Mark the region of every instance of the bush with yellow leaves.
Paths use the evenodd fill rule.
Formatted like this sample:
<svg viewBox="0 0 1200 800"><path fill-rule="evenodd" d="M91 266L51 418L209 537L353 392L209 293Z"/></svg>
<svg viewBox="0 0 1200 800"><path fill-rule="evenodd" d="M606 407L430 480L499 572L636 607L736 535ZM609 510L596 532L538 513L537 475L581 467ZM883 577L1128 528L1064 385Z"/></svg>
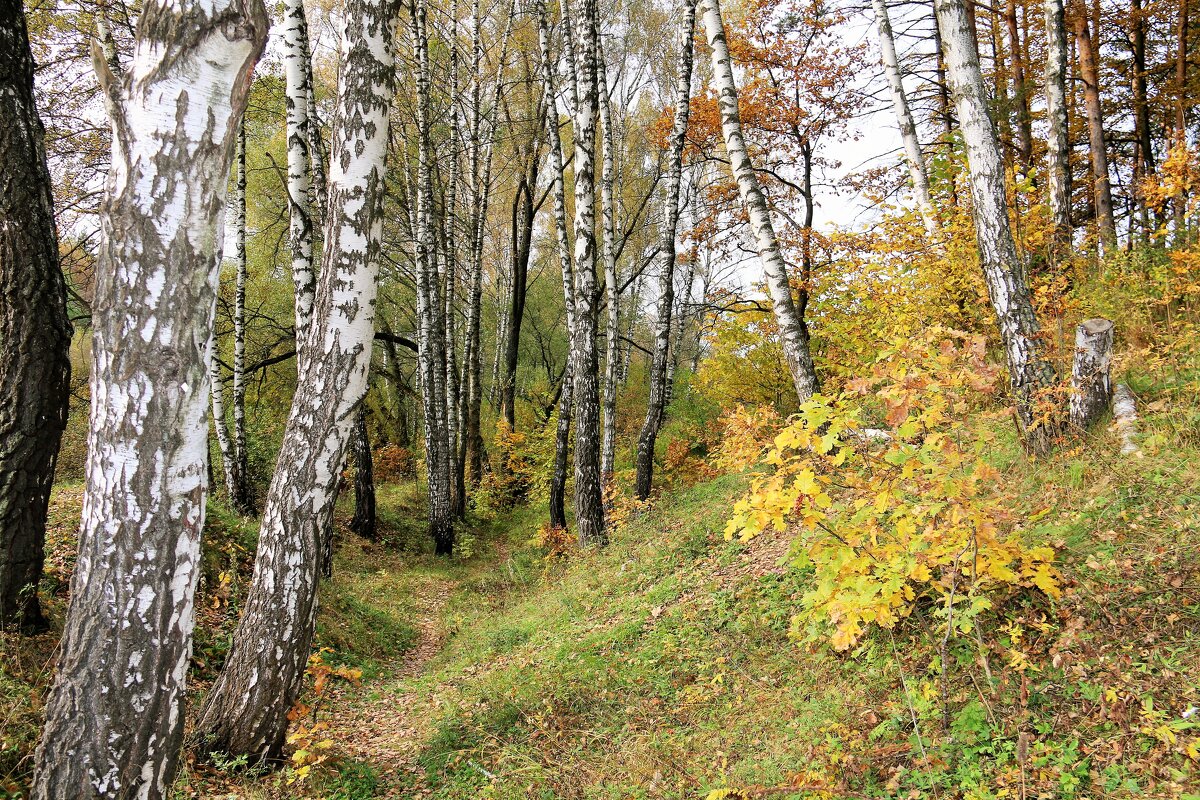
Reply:
<svg viewBox="0 0 1200 800"><path fill-rule="evenodd" d="M872 624L890 628L920 605L933 606L945 631L970 634L978 616L991 606L996 591L1031 586L1053 597L1060 592L1052 548L1026 545L1012 532L1015 520L993 492L1001 478L982 456L987 446L986 434L971 434L963 422L971 405L993 391L998 373L985 359L983 338L938 329L919 339L900 342L880 354L870 374L849 382L847 392L835 398L815 395L777 436L764 461L775 470L755 480L748 494L737 503L725 537L747 540L773 527L782 532L795 522L798 532L792 556L795 567L813 571L812 582L793 621L793 634L828 635L837 650L853 647ZM870 422L883 427L868 430L868 416L882 416Z"/></svg>

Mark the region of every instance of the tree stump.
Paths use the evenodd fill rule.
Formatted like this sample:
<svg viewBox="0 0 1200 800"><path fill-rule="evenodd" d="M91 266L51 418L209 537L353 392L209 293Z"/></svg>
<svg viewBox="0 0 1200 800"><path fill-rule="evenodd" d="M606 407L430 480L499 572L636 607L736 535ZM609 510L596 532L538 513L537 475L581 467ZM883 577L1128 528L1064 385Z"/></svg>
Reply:
<svg viewBox="0 0 1200 800"><path fill-rule="evenodd" d="M1112 388L1110 372L1113 344L1114 323L1101 318L1094 318L1085 321L1077 327L1076 346L1072 374L1072 392L1070 402L1070 423L1078 430L1087 430L1107 409L1112 399Z"/></svg>

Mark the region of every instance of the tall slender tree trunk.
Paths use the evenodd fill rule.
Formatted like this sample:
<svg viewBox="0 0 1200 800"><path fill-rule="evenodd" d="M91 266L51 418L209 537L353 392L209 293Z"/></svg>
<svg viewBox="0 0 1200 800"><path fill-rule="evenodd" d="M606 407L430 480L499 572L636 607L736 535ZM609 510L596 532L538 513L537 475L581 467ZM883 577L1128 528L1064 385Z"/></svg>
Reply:
<svg viewBox="0 0 1200 800"><path fill-rule="evenodd" d="M355 469L355 510L349 526L353 532L372 541L377 538L376 523L376 497L373 476L373 462L366 420L366 404L362 401L356 413L351 445Z"/></svg>
<svg viewBox="0 0 1200 800"><path fill-rule="evenodd" d="M245 402L246 389L245 370L246 324L246 287L248 276L246 249L246 197L247 183L245 122L243 118L238 130L234 207L235 274L235 297L233 314L234 334L234 348L232 372L233 440L237 476L240 480L239 493L233 500L235 509L244 514L251 514L255 511L249 472Z"/></svg>
<svg viewBox="0 0 1200 800"><path fill-rule="evenodd" d="M558 528L566 528L565 501L570 430L573 412L574 382L574 360L573 345L576 327L574 293L574 273L568 235L563 150L560 133L554 65L550 53L549 29L544 0L537 0L536 7L539 29L539 47L545 103L547 111L547 130L550 149L555 240L561 271L569 346L558 403L555 438L555 457L551 477L549 499L550 526Z"/></svg>
<svg viewBox="0 0 1200 800"><path fill-rule="evenodd" d="M1151 134L1148 95L1146 53L1146 16L1141 0L1131 0L1130 7L1132 87L1135 123L1135 137L1137 145L1137 158L1135 162L1136 177L1140 179L1148 177L1156 172L1156 162ZM1152 234L1147 203L1136 188L1135 193L1141 214L1142 236L1147 239Z"/></svg>
<svg viewBox="0 0 1200 800"><path fill-rule="evenodd" d="M417 62L417 107L416 122L418 133L416 259L419 338L418 357L424 412L428 498L429 530L439 556L453 553L454 542L453 475L447 420L445 354L446 350L445 329L441 319L444 307L441 301L434 243L433 150L431 140L430 67L426 0L412 0L412 29Z"/></svg>
<svg viewBox="0 0 1200 800"><path fill-rule="evenodd" d="M727 153L750 223L757 251L763 267L784 354L799 402L804 402L817 391L819 383L809 347L809 341L792 295L786 264L778 244L766 199L762 192L747 150L739 115L737 87L718 0L703 0L701 7L708 41L712 51L712 66Z"/></svg>
<svg viewBox="0 0 1200 800"><path fill-rule="evenodd" d="M573 338L576 417L575 454L575 507L578 538L581 545L603 544L607 543L600 466L600 403L598 379L595 208L595 142L597 107L597 60L598 17L597 0L580 0L575 58L578 88L574 130L575 214L574 220L576 329Z"/></svg>
<svg viewBox="0 0 1200 800"><path fill-rule="evenodd" d="M937 223L934 215L928 179L915 124L904 87L891 24L887 8L887 0L872 0L884 69L888 83L903 145L915 199L928 235L932 237L937 233Z"/></svg>
<svg viewBox="0 0 1200 800"><path fill-rule="evenodd" d="M533 193L536 189L537 168L533 161L537 155L531 154L530 172L528 176L522 175L513 199L511 222L512 228L511 271L509 287L509 309L505 329L503 362L501 367L499 400L501 415L511 431L515 429L516 374L519 358L520 335L527 293L528 269L532 251L532 237L535 221Z"/></svg>
<svg viewBox="0 0 1200 800"><path fill-rule="evenodd" d="M1072 231L1070 213L1071 200L1070 143L1068 136L1068 111L1066 83L1068 73L1067 42L1064 20L1063 0L1043 0L1047 48L1045 71L1046 98L1049 133L1047 141L1048 191L1054 224L1056 249L1060 251L1070 246Z"/></svg>
<svg viewBox="0 0 1200 800"><path fill-rule="evenodd" d="M227 497L231 506L235 505L235 499L240 492L239 488L240 480L237 474L237 466L233 443L226 420L224 401L224 382L218 361L217 339L214 331L210 338L208 364L211 389L211 403L212 419L222 463L222 469Z"/></svg>
<svg viewBox="0 0 1200 800"><path fill-rule="evenodd" d="M638 439L636 454L635 496L640 500L648 499L652 487L656 438L665 414L668 391L667 384L670 360L671 333L673 322L676 239L679 224L683 152L689 120L696 0L684 0L683 14L679 31L679 53L677 61L675 91L675 110L668 157L666 194L659 250L659 294L656 312L654 349L650 369L650 386L647 412Z"/></svg>
<svg viewBox="0 0 1200 800"><path fill-rule="evenodd" d="M55 465L67 416L71 368L69 356L72 330L67 314L65 282L60 267L50 176L47 168L43 127L37 112L34 95L34 67L21 1L7 0L0 4L0 120L0 222L0 484L0 628L16 627L27 633L45 628L37 593L43 567L46 518Z"/></svg>
<svg viewBox="0 0 1200 800"><path fill-rule="evenodd" d="M292 257L291 270L295 288L295 334L298 372L302 371L307 352L307 339L314 298L316 279L313 257L313 230L310 197L311 188L310 125L309 101L311 92L309 49L306 16L302 0L284 0L283 56L286 80L287 185L289 197L289 232Z"/></svg>
<svg viewBox="0 0 1200 800"><path fill-rule="evenodd" d="M78 553L55 681L46 704L46 723L36 755L32 797L42 800L167 797L178 765L203 524L208 453L208 343L214 320L225 197L240 118L246 106L253 67L266 40L268 20L261 2L180 2L168 5L151 0L141 12L130 71L118 82L97 47L93 59L113 127L112 160L102 212L93 317L93 359L86 481Z"/></svg>
<svg viewBox="0 0 1200 800"><path fill-rule="evenodd" d="M987 99L974 40L971 36L963 0L935 0L950 83L955 99L969 166L977 245L988 291L998 322L1005 350L1018 419L1026 449L1035 453L1049 452L1059 428L1057 421L1043 422L1038 406L1047 400L1039 394L1053 385L1055 376L1051 364L1045 359L1038 333L1038 326L1010 228L1003 164L994 124L988 112Z"/></svg>
<svg viewBox="0 0 1200 800"><path fill-rule="evenodd" d="M194 738L202 752L245 756L252 762L278 759L283 753L289 712L299 694L315 624L317 580L323 536L333 512L333 503L355 410L365 391L373 338L389 117L395 77L392 45L396 6L393 0L351 0L346 8L329 186L329 214L310 337L311 355L304 363L263 514L253 580L224 667L199 714Z"/></svg>
<svg viewBox="0 0 1200 800"><path fill-rule="evenodd" d="M1025 61L1018 21L1016 0L1007 0L1005 18L1013 83L1013 97L1016 108L1016 127L1017 151L1023 167L1028 171L1033 165L1033 139L1029 97L1029 86L1026 80Z"/></svg>
<svg viewBox="0 0 1200 800"><path fill-rule="evenodd" d="M1107 250L1116 247L1116 233L1099 85L1099 72L1089 28L1086 11L1080 9L1073 17L1086 114L1089 138L1089 149L1094 178L1093 193L1099 237L1103 247Z"/></svg>
<svg viewBox="0 0 1200 800"><path fill-rule="evenodd" d="M617 376L620 358L620 301L616 257L616 213L614 197L614 160L615 140L607 75L606 57L601 47L596 56L602 155L601 194L602 253L604 268L607 309L605 369L602 396L603 429L601 451L601 481L606 486L612 479L615 461Z"/></svg>
<svg viewBox="0 0 1200 800"><path fill-rule="evenodd" d="M1179 0L1178 10L1175 70L1175 147L1187 147L1186 113L1187 95L1187 71L1189 16L1189 0ZM1188 239L1186 220L1187 195L1186 190L1174 199L1173 210L1176 246L1185 245Z"/></svg>

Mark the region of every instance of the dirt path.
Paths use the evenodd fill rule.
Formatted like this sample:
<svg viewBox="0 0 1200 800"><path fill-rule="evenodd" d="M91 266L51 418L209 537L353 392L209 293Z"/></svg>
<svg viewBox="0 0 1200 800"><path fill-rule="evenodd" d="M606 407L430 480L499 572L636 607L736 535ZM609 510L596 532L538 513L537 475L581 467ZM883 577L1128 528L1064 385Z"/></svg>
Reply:
<svg viewBox="0 0 1200 800"><path fill-rule="evenodd" d="M398 786L420 785L423 771L416 759L433 717L419 702L411 685L422 677L427 664L441 649L445 640L442 614L456 581L431 575L422 576L417 586L408 585L417 606L417 617L411 621L419 632L417 643L390 666L385 666L377 679L347 690L333 709L329 719L331 733L344 757L370 763L380 775L379 798L422 797L426 792L409 788L401 792Z"/></svg>

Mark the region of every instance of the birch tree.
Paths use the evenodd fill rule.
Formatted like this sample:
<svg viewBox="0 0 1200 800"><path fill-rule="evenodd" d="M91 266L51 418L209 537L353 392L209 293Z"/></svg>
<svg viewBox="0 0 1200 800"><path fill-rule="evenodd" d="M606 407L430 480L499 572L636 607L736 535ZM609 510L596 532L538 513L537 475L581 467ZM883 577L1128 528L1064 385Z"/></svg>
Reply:
<svg viewBox="0 0 1200 800"><path fill-rule="evenodd" d="M37 593L42 571L47 508L61 436L66 423L71 368L69 354L72 331L67 314L65 284L60 266L50 175L47 167L43 127L35 105L33 60L21 1L0 4L0 120L0 234L0 383L0 627L34 632L45 628Z"/></svg>
<svg viewBox="0 0 1200 800"><path fill-rule="evenodd" d="M819 384L809 345L809 339L792 295L787 268L777 241L766 198L762 192L747 149L738 109L737 87L718 0L702 0L702 14L711 55L714 82L717 94L722 130L731 168L750 222L756 248L763 268L783 351L798 399L803 403L817 391Z"/></svg>
<svg viewBox="0 0 1200 800"><path fill-rule="evenodd" d="M239 479L238 494L231 499L236 510L247 515L255 511L249 475L245 404L246 387L245 372L246 328L246 286L248 278L248 266L246 250L247 183L245 122L244 118L239 128L236 156L236 174L234 190L235 294L233 315L234 345L232 368L233 450L236 465L235 476Z"/></svg>
<svg viewBox="0 0 1200 800"><path fill-rule="evenodd" d="M595 0L581 0L577 26L577 47L574 52L578 87L574 126L574 193L575 205L574 226L575 330L573 338L575 419L575 507L578 538L581 545L604 544L607 540L600 469L600 421L597 342L598 308L596 285L595 190L595 134L597 110L597 67L598 12Z"/></svg>
<svg viewBox="0 0 1200 800"><path fill-rule="evenodd" d="M968 162L977 245L984 276L1004 346L1017 413L1025 447L1032 453L1047 453L1057 432L1057 424L1038 411L1039 394L1053 384L1055 377L1052 365L1045 359L1038 334L1039 329L1009 223L1004 168L994 123L989 114L987 98L975 45L963 0L935 0L938 25L941 31L948 78L955 102Z"/></svg>
<svg viewBox="0 0 1200 800"><path fill-rule="evenodd" d="M190 657L208 457L208 342L214 319L225 193L240 119L245 108L252 70L265 41L268 23L262 3L214 1L165 3L149 0L140 17L131 69L118 81L96 47L92 55L112 123L112 160L103 210L93 313L93 357L86 479L78 553L55 681L47 701L45 730L36 754L32 796L41 800L72 798L166 798L176 769L183 730L184 685Z"/></svg>
<svg viewBox="0 0 1200 800"><path fill-rule="evenodd" d="M1049 134L1047 139L1048 191L1054 224L1056 244L1060 247L1069 246L1071 233L1070 208L1070 178L1069 163L1070 145L1068 137L1068 113L1066 87L1067 71L1067 45L1064 18L1063 0L1044 0L1043 7L1047 47L1045 71L1046 114L1049 125Z"/></svg>
<svg viewBox="0 0 1200 800"><path fill-rule="evenodd" d="M659 252L659 294L656 314L654 347L650 375L650 391L646 417L637 442L635 494L639 500L646 500L652 487L656 438L661 426L667 401L671 337L673 322L676 238L679 221L683 154L689 118L696 0L684 0L684 12L680 30L675 92L675 110L668 157L666 194ZM690 292L690 276L686 282Z"/></svg>
<svg viewBox="0 0 1200 800"><path fill-rule="evenodd" d="M373 337L389 117L394 83L393 32L396 5L390 0L351 0L346 7L329 184L329 202L321 274L314 302L310 357L304 360L275 471L264 508L253 581L225 665L199 714L195 738L202 752L245 756L253 762L281 757L290 711L299 693L315 625L317 577L323 533L330 523L337 486L355 414L365 390Z"/></svg>
<svg viewBox="0 0 1200 800"><path fill-rule="evenodd" d="M602 255L604 267L606 301L607 305L605 367L602 398L603 424L600 473L602 483L606 485L612 478L615 456L616 420L616 392L621 349L619 319L620 297L616 259L616 213L614 197L614 157L615 141L605 52L599 47L596 57L602 156L601 190Z"/></svg>
<svg viewBox="0 0 1200 800"><path fill-rule="evenodd" d="M937 232L937 224L933 211L929 183L915 124L904 87L886 0L872 0L885 76L887 80L901 137L915 200L927 233L932 238Z"/></svg>
<svg viewBox="0 0 1200 800"><path fill-rule="evenodd" d="M291 272L295 289L295 317L297 372L302 371L307 353L307 338L314 299L316 276L313 260L313 230L310 199L311 190L310 123L311 68L306 18L303 0L284 0L283 55L286 84L287 183L289 214L289 231L291 251Z"/></svg>

